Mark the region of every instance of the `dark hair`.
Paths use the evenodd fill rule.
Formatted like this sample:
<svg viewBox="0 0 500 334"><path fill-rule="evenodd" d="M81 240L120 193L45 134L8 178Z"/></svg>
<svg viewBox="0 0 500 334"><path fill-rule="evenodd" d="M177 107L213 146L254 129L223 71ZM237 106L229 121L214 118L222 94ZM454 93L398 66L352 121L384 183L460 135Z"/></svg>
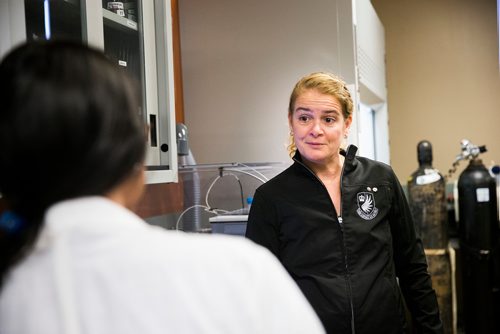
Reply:
<svg viewBox="0 0 500 334"><path fill-rule="evenodd" d="M30 249L37 237L47 208L58 201L89 195L104 195L133 173L134 167L143 162L145 151L145 130L139 114L139 102L137 85L116 65L110 62L101 52L74 42L55 41L24 44L10 52L0 65L0 191L7 203L8 209L24 220L24 226L14 233L0 232L0 285L8 269Z"/></svg>

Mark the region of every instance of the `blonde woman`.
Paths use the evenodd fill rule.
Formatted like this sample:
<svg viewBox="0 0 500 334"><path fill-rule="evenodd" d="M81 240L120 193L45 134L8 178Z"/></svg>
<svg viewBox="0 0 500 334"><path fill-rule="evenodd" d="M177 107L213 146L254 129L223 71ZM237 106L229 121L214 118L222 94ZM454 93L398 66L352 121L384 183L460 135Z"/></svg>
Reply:
<svg viewBox="0 0 500 334"><path fill-rule="evenodd" d="M405 317L403 295L413 318L412 322L420 333L441 333L442 329L435 292L432 288L422 244L416 234L408 206L399 182L390 166L355 155L357 148L351 145L345 150L340 148L348 135L352 121L353 102L345 83L340 78L328 73L312 73L299 80L291 94L288 115L291 137L290 153L293 158L292 166L256 190L249 217L246 236L271 250L295 280L321 319L328 333L401 333L408 329Z"/></svg>

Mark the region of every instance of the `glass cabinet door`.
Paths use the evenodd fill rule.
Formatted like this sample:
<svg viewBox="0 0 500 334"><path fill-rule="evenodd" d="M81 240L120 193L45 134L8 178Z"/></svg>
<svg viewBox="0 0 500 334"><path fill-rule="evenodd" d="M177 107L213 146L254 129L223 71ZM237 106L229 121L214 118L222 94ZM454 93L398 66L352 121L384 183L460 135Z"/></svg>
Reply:
<svg viewBox="0 0 500 334"><path fill-rule="evenodd" d="M177 150L176 146L172 38L172 20L170 0L129 0L119 1L97 0L9 0L9 3L0 3L0 27L4 27L0 33L0 38L11 40L0 44L0 53L5 53L9 47L24 39L29 40L69 39L83 42L100 49L114 62L125 69L140 85L142 92L142 100L138 110L148 127L146 162L146 183L177 182Z"/></svg>
<svg viewBox="0 0 500 334"><path fill-rule="evenodd" d="M89 44L94 44L104 50L105 54L119 65L125 68L140 84L142 95L141 115L148 126L148 139L146 157L146 179L148 183L167 182L177 182L177 155L175 137L175 129L173 71L173 57L171 27L172 23L170 0L142 0L110 1L102 0L97 7L96 1L86 0L85 5L86 20L85 37Z"/></svg>
<svg viewBox="0 0 500 334"><path fill-rule="evenodd" d="M102 0L101 8L102 22L102 45L100 45L106 55L114 62L125 69L138 83L142 91L142 101L139 107L140 114L149 125L148 147L147 158L147 165L158 165L159 161L157 152L158 142L156 134L157 122L155 113L150 113L148 118L148 111L152 111L158 107L150 104L148 109L148 101L145 74L145 68L146 60L144 52L144 35L142 1L138 0L126 1L119 2ZM100 33L97 37L95 42L100 42L101 38Z"/></svg>
<svg viewBox="0 0 500 334"><path fill-rule="evenodd" d="M138 11L140 7L140 1L115 2L102 0L102 4L104 51L107 56L119 65L125 68L128 73L142 84L144 75L144 64L143 47L141 23L142 19Z"/></svg>

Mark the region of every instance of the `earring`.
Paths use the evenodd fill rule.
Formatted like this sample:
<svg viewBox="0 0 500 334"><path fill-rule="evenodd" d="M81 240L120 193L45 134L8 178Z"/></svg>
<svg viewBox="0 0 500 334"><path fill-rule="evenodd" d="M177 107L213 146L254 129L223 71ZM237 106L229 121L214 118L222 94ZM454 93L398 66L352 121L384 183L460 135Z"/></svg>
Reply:
<svg viewBox="0 0 500 334"><path fill-rule="evenodd" d="M344 134L344 138L347 139L348 135L349 134Z"/></svg>
<svg viewBox="0 0 500 334"><path fill-rule="evenodd" d="M290 131L290 136L293 136L294 134L294 133L291 129Z"/></svg>

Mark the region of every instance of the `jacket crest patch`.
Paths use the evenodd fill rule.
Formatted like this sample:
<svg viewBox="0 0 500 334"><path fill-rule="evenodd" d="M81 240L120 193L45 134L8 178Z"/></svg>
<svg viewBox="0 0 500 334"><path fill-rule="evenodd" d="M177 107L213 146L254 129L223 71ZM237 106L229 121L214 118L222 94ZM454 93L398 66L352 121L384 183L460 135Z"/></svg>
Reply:
<svg viewBox="0 0 500 334"><path fill-rule="evenodd" d="M373 194L370 192L361 192L357 194L357 200L358 208L356 211L360 217L366 220L371 220L376 217L378 213L378 209L375 205L375 200Z"/></svg>

